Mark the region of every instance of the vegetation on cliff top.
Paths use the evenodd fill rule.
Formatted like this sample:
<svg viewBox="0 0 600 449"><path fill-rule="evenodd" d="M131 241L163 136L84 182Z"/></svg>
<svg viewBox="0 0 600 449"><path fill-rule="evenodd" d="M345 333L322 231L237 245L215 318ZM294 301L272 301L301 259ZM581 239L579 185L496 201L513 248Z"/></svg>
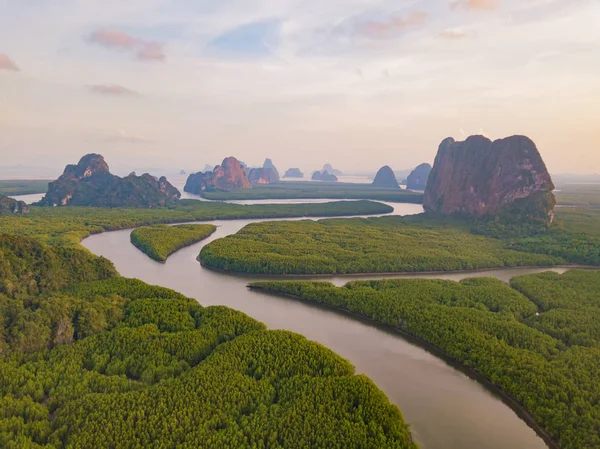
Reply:
<svg viewBox="0 0 600 449"><path fill-rule="evenodd" d="M516 290L495 279L467 279L459 283L437 280L352 281L339 289L328 283L298 282L256 282L252 287L301 298L365 316L426 341L454 360L476 371L518 401L545 430L564 448L600 448L600 373L597 368L600 357L600 298L598 294L600 283L600 272L571 271L562 276L552 273L515 278L512 283Z"/></svg>
<svg viewBox="0 0 600 449"><path fill-rule="evenodd" d="M155 260L162 262L166 261L169 256L178 250L184 247L200 241L208 237L216 231L216 226L205 224L189 224L176 226L160 225L146 226L135 229L131 234L131 242L142 251Z"/></svg>

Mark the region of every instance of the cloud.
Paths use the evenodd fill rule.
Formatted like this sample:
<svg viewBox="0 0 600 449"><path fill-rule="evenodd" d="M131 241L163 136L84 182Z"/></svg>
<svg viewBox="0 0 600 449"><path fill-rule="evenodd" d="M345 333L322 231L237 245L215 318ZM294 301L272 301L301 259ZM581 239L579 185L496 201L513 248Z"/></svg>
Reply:
<svg viewBox="0 0 600 449"><path fill-rule="evenodd" d="M107 95L112 96L139 96L139 93L133 90L127 88L123 86L112 84L98 84L96 85L91 85L87 86L90 92L97 94Z"/></svg>
<svg viewBox="0 0 600 449"><path fill-rule="evenodd" d="M361 23L357 26L359 33L372 38L386 38L410 28L416 28L421 26L428 20L428 13L420 11L416 11L404 17L396 17L385 20L371 20Z"/></svg>
<svg viewBox="0 0 600 449"><path fill-rule="evenodd" d="M107 142L119 143L142 144L146 144L153 143L152 140L140 135L132 134L123 129L119 129L112 133L102 139Z"/></svg>
<svg viewBox="0 0 600 449"><path fill-rule="evenodd" d="M5 54L0 54L0 70L18 71L20 70L19 68L11 58Z"/></svg>
<svg viewBox="0 0 600 449"><path fill-rule="evenodd" d="M140 61L162 61L166 59L162 43L150 41L134 37L126 33L117 30L105 29L100 29L93 32L89 37L89 42L108 48L128 52L136 59Z"/></svg>
<svg viewBox="0 0 600 449"><path fill-rule="evenodd" d="M474 11L479 10L490 10L495 9L498 5L498 0L456 0L451 3L451 8L456 9L465 9Z"/></svg>
<svg viewBox="0 0 600 449"><path fill-rule="evenodd" d="M439 37L449 40L458 40L466 38L468 35L464 32L460 30L456 30L450 29L449 30L445 30L440 33L439 32Z"/></svg>

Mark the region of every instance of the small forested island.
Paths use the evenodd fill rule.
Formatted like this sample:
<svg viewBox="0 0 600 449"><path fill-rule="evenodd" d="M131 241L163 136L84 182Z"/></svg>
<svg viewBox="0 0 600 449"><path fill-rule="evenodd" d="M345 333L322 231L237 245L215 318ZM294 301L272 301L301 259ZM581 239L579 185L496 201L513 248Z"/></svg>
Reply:
<svg viewBox="0 0 600 449"><path fill-rule="evenodd" d="M433 219L426 216L404 217L393 216L380 218L268 222L250 224L236 234L212 242L203 248L200 254L200 261L207 267L236 272L271 274L334 274L439 271L454 271L523 266L551 266L583 261L570 252L575 242L565 244L565 249L547 242L543 243L542 238L500 239L473 233L468 223L450 219Z"/></svg>
<svg viewBox="0 0 600 449"><path fill-rule="evenodd" d="M284 178L302 178L305 176L299 168L290 168L284 173Z"/></svg>
<svg viewBox="0 0 600 449"><path fill-rule="evenodd" d="M132 231L130 238L133 245L134 245L153 259L162 262L166 261L169 256L178 250L184 247L198 242L212 235L216 230L216 226L205 224L189 224L173 226L163 225L143 226Z"/></svg>
<svg viewBox="0 0 600 449"><path fill-rule="evenodd" d="M45 206L83 206L106 207L162 207L179 199L181 195L179 191L169 183L165 177L156 178L146 173L140 176L133 173L123 178L117 176L110 173L108 165L102 156L97 154L88 154L81 159L77 165L68 165L61 176L57 180L50 183L46 194L39 204Z"/></svg>
<svg viewBox="0 0 600 449"><path fill-rule="evenodd" d="M431 164L425 163L418 166L411 172L407 178L407 184L406 182L407 189L414 190L425 190L432 168Z"/></svg>
<svg viewBox="0 0 600 449"><path fill-rule="evenodd" d="M419 339L441 353L483 376L498 388L499 392L515 400L541 435L564 448L600 448L600 372L598 368L600 351L600 272L570 271L563 275L548 273L514 278L510 287L495 279L467 279L459 283L439 280L424 280L355 281L338 288L328 283L298 282L259 282L251 284L251 288L327 305L336 309L369 318Z"/></svg>

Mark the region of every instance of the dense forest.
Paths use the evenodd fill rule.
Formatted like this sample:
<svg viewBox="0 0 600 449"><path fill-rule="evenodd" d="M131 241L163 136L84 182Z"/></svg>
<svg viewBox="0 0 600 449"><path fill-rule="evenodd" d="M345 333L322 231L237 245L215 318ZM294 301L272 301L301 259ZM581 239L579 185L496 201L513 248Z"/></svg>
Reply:
<svg viewBox="0 0 600 449"><path fill-rule="evenodd" d="M395 216L374 218L329 219L317 221L267 222L250 224L234 235L212 242L201 250L200 259L205 266L230 271L269 274L330 274L438 271L452 271L524 266L545 266L575 264L599 266L600 262L600 235L578 230L587 228L573 223L571 215L549 228L541 227L536 223L507 220L475 221L458 218L422 214L404 217ZM592 229L600 224L596 216L588 219L587 226Z"/></svg>
<svg viewBox="0 0 600 449"><path fill-rule="evenodd" d="M204 192L203 197L213 200L253 200L278 199L363 199L393 202L421 204L423 200L423 194L410 191L396 189L375 187L370 184L346 183L337 183L293 182L285 181L262 186L258 186L251 189L241 189L230 191L220 191Z"/></svg>
<svg viewBox="0 0 600 449"><path fill-rule="evenodd" d="M543 254L533 254L508 248L503 241L485 236L474 235L467 229L451 220L438 221L424 217L394 217L355 219L334 219L317 221L275 222L252 223L234 235L212 242L203 248L200 255L202 263L209 267L240 272L275 274L331 274L390 272L446 271L519 266L549 266L565 262L561 259Z"/></svg>
<svg viewBox="0 0 600 449"><path fill-rule="evenodd" d="M140 281L118 277L108 262L81 250L48 247L32 238L3 235L0 250L3 279L18 279L0 295L0 448L109 448L166 447L257 448L261 447L416 448L399 411L368 378L355 374L352 365L328 349L290 332L265 330L264 325L239 312L223 307L201 307L197 302L168 289L150 286ZM27 280L37 281L30 290Z"/></svg>
<svg viewBox="0 0 600 449"><path fill-rule="evenodd" d="M512 288L495 279L467 279L459 283L437 280L356 281L339 288L327 283L299 282L256 282L252 287L320 303L367 317L425 341L452 359L476 371L518 401L529 414L565 449L600 448L600 372L598 368L600 357L600 271L571 271L561 276L553 273L520 277L513 280Z"/></svg>
<svg viewBox="0 0 600 449"><path fill-rule="evenodd" d="M28 216L15 216L3 217L0 221L0 233L26 235L52 245L77 247L82 239L92 234L107 231L155 224L233 219L310 217L319 217L357 215L379 215L393 212L393 208L384 204L368 201L344 201L315 204L291 204L239 205L220 202L211 202L192 200L181 200L175 205L163 208L111 208L66 207L54 208L32 207Z"/></svg>
<svg viewBox="0 0 600 449"><path fill-rule="evenodd" d="M200 241L208 237L216 231L216 226L205 224L190 224L176 226L160 225L146 226L135 229L131 234L131 242L142 251L155 260L162 262L166 261L169 256L178 250L184 247Z"/></svg>

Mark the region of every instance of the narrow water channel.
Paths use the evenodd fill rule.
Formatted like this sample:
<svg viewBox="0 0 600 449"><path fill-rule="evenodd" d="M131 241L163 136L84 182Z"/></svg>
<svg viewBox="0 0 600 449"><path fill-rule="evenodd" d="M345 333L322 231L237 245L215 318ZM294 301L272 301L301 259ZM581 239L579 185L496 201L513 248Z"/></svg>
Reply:
<svg viewBox="0 0 600 449"><path fill-rule="evenodd" d="M171 256L165 265L154 261L130 244L130 230L115 231L91 236L82 242L89 250L112 261L121 275L140 279L148 283L171 288L196 299L203 305L224 305L241 311L263 322L271 329L284 329L299 333L330 348L352 362L360 373L364 373L373 380L402 411L418 443L425 449L543 449L547 447L543 440L499 398L475 380L424 349L398 335L327 309L297 301L249 291L246 287L249 281L260 279L256 277L232 276L218 273L202 268L196 259L201 248L210 241L233 234L248 224L259 220L212 221L218 228L217 232L207 240L184 249ZM464 274L428 275L423 276L457 280L471 276L493 276L506 281L513 276L548 270L513 269L509 270L492 270L471 275ZM422 212L421 206L409 204L393 204L396 215L408 215ZM340 285L348 281L347 277L318 278ZM376 277L361 276L356 278L371 279Z"/></svg>

